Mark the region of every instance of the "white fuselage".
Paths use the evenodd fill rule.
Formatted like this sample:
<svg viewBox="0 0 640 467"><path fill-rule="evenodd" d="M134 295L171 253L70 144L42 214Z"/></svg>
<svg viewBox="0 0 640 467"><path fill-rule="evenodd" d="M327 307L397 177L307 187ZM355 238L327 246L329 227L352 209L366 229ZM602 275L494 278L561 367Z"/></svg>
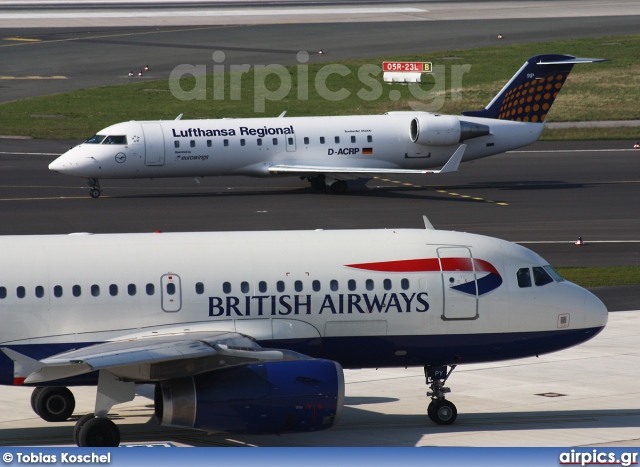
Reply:
<svg viewBox="0 0 640 467"><path fill-rule="evenodd" d="M554 280L545 284L518 284L517 277L526 268L531 276L548 263L528 249L503 241L478 235L432 230L354 230L350 231L295 231L92 235L22 236L0 237L0 254L4 260L0 279L0 345L39 358L66 350L109 340L173 331L203 331L230 330L250 336L266 347L285 348L337 361L347 367L447 364L507 359L540 354L574 345L595 335L606 325L607 313L601 302L589 292L569 282ZM3 355L0 359L0 382L10 384L14 364Z"/></svg>
<svg viewBox="0 0 640 467"><path fill-rule="evenodd" d="M179 177L197 177L227 175L267 176L274 173L268 169L280 165L325 168L328 176L341 167L388 170L416 170L443 166L463 141L467 145L463 161L477 159L526 145L536 141L543 129L543 124L471 117L442 116L423 112L392 112L384 115L352 116L150 121L144 122L133 121L116 124L97 133L105 138L96 143L84 143L73 148L51 163L50 169L72 175L96 179ZM460 121L488 126L490 134L460 141ZM410 126L416 117L422 121L422 135L431 135L413 143ZM305 176L305 171L301 170L293 175Z"/></svg>

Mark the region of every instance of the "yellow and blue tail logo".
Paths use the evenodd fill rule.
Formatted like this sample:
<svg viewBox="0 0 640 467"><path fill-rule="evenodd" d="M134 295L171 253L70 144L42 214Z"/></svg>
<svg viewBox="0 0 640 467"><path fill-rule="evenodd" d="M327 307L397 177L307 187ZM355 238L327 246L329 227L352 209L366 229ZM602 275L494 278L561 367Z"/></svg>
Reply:
<svg viewBox="0 0 640 467"><path fill-rule="evenodd" d="M553 103L572 69L574 64L600 62L605 59L579 58L569 55L544 54L530 58L487 106L485 109L477 111L465 111L462 115L469 116L527 122L544 122Z"/></svg>

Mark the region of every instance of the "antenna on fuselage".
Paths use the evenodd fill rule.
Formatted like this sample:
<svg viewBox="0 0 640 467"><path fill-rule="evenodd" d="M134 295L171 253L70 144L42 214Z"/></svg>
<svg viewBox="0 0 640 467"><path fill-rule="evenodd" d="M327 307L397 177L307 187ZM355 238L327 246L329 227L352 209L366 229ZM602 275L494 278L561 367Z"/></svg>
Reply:
<svg viewBox="0 0 640 467"><path fill-rule="evenodd" d="M423 220L425 225L425 229L428 230L436 230L435 228L429 220L426 215L423 215Z"/></svg>
<svg viewBox="0 0 640 467"><path fill-rule="evenodd" d="M181 120L181 119L183 115L183 113L182 113L176 117L175 120Z"/></svg>
<svg viewBox="0 0 640 467"><path fill-rule="evenodd" d="M283 118L285 115L287 111L286 110L282 112L278 117L279 118Z"/></svg>

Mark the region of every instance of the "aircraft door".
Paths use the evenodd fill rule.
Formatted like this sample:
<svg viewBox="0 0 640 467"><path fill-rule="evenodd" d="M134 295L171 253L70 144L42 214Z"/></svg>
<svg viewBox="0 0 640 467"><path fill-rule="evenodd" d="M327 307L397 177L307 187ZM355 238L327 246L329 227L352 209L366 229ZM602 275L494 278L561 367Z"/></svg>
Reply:
<svg viewBox="0 0 640 467"><path fill-rule="evenodd" d="M465 247L445 247L437 249L440 263L443 291L443 320L473 320L478 318L478 295L475 269L470 250Z"/></svg>
<svg viewBox="0 0 640 467"><path fill-rule="evenodd" d="M154 166L163 165L165 161L165 146L163 132L160 123L142 123L145 141L145 165L150 166Z"/></svg>
<svg viewBox="0 0 640 467"><path fill-rule="evenodd" d="M296 150L296 141L295 134L288 134L290 135L285 135L286 144L286 148L287 152L295 152Z"/></svg>
<svg viewBox="0 0 640 467"><path fill-rule="evenodd" d="M166 274L161 277L161 294L162 310L166 312L176 312L180 311L182 303L181 302L181 284L180 277L175 274Z"/></svg>

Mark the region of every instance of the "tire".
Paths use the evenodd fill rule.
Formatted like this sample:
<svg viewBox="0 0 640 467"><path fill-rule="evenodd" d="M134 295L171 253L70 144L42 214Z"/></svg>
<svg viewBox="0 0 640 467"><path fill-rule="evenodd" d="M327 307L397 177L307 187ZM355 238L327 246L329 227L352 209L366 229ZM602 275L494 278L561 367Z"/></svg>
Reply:
<svg viewBox="0 0 640 467"><path fill-rule="evenodd" d="M93 198L97 198L99 197L101 193L99 189L98 189L95 188L90 190L90 196Z"/></svg>
<svg viewBox="0 0 640 467"><path fill-rule="evenodd" d="M118 447L120 443L120 433L118 428L109 418L98 418L92 417L82 424L78 432L78 447Z"/></svg>
<svg viewBox="0 0 640 467"><path fill-rule="evenodd" d="M346 192L348 188L348 186L347 182L342 180L337 180L339 181L335 181L331 186L331 189L332 193L338 194L342 194Z"/></svg>
<svg viewBox="0 0 640 467"><path fill-rule="evenodd" d="M44 387L34 395L34 411L44 420L50 422L59 422L67 420L73 413L75 406L75 399L71 391L65 387Z"/></svg>
<svg viewBox="0 0 640 467"><path fill-rule="evenodd" d="M79 435L80 431L85 424L96 416L92 413L83 416L77 421L75 427L74 425L73 433L73 437L74 441L77 446L80 446Z"/></svg>
<svg viewBox="0 0 640 467"><path fill-rule="evenodd" d="M429 418L435 423L439 425L450 425L457 419L457 410L455 405L447 400L443 399L444 400L436 400L431 402L427 411Z"/></svg>
<svg viewBox="0 0 640 467"><path fill-rule="evenodd" d="M33 391L32 393L30 403L31 401L31 407L35 414L36 413L39 417L40 415L37 410L36 404L36 400L38 396L39 393L44 389L46 389L43 387L36 387Z"/></svg>

